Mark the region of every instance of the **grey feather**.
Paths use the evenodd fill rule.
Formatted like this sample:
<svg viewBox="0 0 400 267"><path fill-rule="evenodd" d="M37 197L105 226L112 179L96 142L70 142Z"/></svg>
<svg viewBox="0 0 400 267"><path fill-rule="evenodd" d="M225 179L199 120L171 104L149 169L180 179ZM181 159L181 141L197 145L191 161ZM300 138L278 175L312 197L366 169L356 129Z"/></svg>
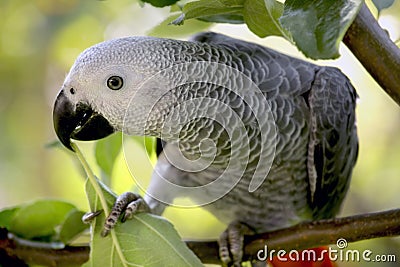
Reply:
<svg viewBox="0 0 400 267"><path fill-rule="evenodd" d="M284 55L270 49L214 33L204 33L193 37L191 41L207 44L202 48L208 52L218 51L219 55L226 53L223 62L236 68L248 75L258 86L270 103L279 131L275 159L267 181L253 195L246 190L248 181L243 181L222 199L205 207L223 221L241 220L247 222L258 231L275 229L306 219L330 218L338 212L348 187L352 169L356 160L358 149L358 142L355 123L355 110L356 93L349 81L340 71L334 68L320 67L304 61ZM220 174L209 169L199 173L185 173L180 180L190 185L201 185ZM257 146L252 152L257 154ZM197 196L191 196L195 201Z"/></svg>

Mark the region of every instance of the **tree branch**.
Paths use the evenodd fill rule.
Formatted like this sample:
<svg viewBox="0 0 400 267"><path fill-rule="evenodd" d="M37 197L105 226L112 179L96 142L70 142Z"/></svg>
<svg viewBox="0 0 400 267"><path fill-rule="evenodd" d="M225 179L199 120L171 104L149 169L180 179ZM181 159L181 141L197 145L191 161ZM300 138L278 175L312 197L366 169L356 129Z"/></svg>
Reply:
<svg viewBox="0 0 400 267"><path fill-rule="evenodd" d="M336 243L339 238L345 238L347 242L352 242L374 238L400 235L400 209L381 212L312 222L306 222L287 228L261 234L250 236L245 236L244 245L244 260L254 260L259 250L263 250L266 244L269 250L273 249L278 250L283 249L287 251L294 249L298 250ZM80 265L87 261L89 256L89 246L80 246L74 247L68 246L63 249L54 249L35 246L35 242L31 242L30 246L18 239L4 234L0 236L0 253L3 249L9 257L16 257L30 263L40 264L48 266L61 266ZM217 241L185 241L189 248L200 258L203 263L212 263L219 264L218 247Z"/></svg>
<svg viewBox="0 0 400 267"><path fill-rule="evenodd" d="M244 260L254 260L259 250L263 250L266 244L269 250L273 249L278 250L282 249L286 251L294 249L298 250L322 246L336 243L339 238L345 238L347 242L352 242L375 238L400 235L400 209L376 213L366 214L340 218L301 223L291 227L252 236L245 236ZM186 241L187 244L202 261L204 263L220 263L218 256L218 245L216 241Z"/></svg>
<svg viewBox="0 0 400 267"><path fill-rule="evenodd" d="M347 31L343 39L343 41L346 45L375 80L389 95L399 106L400 104L400 50L390 38L387 32L382 29L369 10L367 6L364 3L356 18Z"/></svg>
<svg viewBox="0 0 400 267"><path fill-rule="evenodd" d="M16 237L8 232L5 228L0 228L0 266L12 266L16 267L29 266L25 264L27 263L38 265L57 267L55 266L80 266L89 259L90 246L67 246L62 249L55 249L45 243L26 240Z"/></svg>

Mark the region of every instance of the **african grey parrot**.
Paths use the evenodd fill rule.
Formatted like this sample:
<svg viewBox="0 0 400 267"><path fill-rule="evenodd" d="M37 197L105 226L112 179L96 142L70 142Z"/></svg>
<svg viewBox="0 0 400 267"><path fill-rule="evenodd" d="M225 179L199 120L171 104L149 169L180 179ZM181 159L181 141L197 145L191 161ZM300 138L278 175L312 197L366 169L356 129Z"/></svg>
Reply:
<svg viewBox="0 0 400 267"><path fill-rule="evenodd" d="M355 119L356 92L346 76L337 68L320 66L282 54L271 49L216 33L208 32L196 35L187 41L147 37L127 37L103 42L87 49L78 57L67 76L54 104L54 128L61 142L71 150L70 140L96 140L119 130L130 135L145 135L161 138L165 145L156 165L148 191L144 199L129 193L120 196L105 224L105 235L112 228L121 213L125 211L129 215L142 207L148 207L153 213L161 214L174 198L183 195L191 198L229 226L220 239L220 256L225 263L240 266L243 233L259 233L289 226L302 221L334 217L339 210L347 190L358 151L358 142Z"/></svg>

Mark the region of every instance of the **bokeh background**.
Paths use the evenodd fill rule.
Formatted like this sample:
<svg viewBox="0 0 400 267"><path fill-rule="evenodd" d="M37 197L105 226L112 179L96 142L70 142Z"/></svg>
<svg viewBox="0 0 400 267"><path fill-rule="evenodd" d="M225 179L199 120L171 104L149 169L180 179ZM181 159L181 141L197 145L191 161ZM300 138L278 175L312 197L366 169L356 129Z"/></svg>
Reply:
<svg viewBox="0 0 400 267"><path fill-rule="evenodd" d="M214 25L193 21L181 26L168 26L164 20L170 15L169 8L155 8L148 5L141 6L136 0L81 1L77 0L0 0L0 209L42 198L55 198L69 201L83 210L88 210L83 185L85 178L74 155L62 147L48 146L56 140L52 124L52 104L65 76L78 54L87 47L107 39L136 35L151 35L186 39L188 32L210 29L236 37L256 42L294 56L304 58L292 45L280 38L272 37L261 39L252 34L244 25ZM350 189L341 212L342 216L391 209L400 207L400 108L381 89L343 44L340 51L342 56L336 60L316 62L339 67L347 74L357 89L360 98L357 110L360 142L360 152ZM185 209L169 208L165 214L175 225L184 238L216 238L225 227L209 214L199 208ZM340 262L338 266L400 266L400 237L357 242L349 245L349 249L372 250L374 254L394 254L397 258L397 263ZM118 193L130 190L134 184L124 156L121 152L114 169L112 182L114 190ZM379 21L394 40L400 39L400 0L396 0L392 7L381 12ZM134 169L134 175L144 179L150 178L151 168L143 168L149 160L141 144L136 142L126 153L135 157ZM95 172L99 172L94 159L93 143L79 143ZM370 5L376 16L377 11Z"/></svg>

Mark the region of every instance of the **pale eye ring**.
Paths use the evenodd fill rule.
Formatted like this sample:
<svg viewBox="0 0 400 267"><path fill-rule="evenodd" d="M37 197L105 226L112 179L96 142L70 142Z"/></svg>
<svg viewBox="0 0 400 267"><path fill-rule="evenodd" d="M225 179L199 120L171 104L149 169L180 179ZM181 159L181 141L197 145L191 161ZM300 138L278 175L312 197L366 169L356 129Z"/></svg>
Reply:
<svg viewBox="0 0 400 267"><path fill-rule="evenodd" d="M107 83L108 88L110 88L112 90L118 90L122 88L124 83L122 77L118 76L110 76L112 77L108 78Z"/></svg>

